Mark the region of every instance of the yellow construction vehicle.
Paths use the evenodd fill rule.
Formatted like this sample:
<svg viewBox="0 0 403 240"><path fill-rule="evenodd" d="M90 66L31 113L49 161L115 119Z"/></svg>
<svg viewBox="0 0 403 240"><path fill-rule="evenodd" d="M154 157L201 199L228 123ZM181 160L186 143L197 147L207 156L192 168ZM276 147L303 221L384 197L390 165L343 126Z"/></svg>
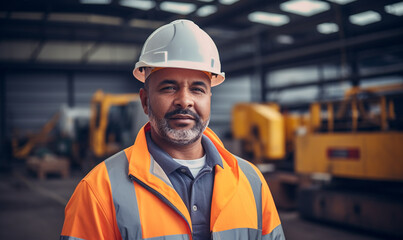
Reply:
<svg viewBox="0 0 403 240"><path fill-rule="evenodd" d="M298 199L300 212L302 216L313 219L338 223L386 234L395 237L403 237L403 231L401 224L403 217L403 115L402 107L403 101L403 84L374 88L354 88L348 91L343 101L315 103L311 105L310 114L313 131L297 137L295 147L295 171L300 174L322 179L322 185L301 189Z"/></svg>
<svg viewBox="0 0 403 240"><path fill-rule="evenodd" d="M312 104L310 109L314 132L302 136L298 136L296 141L296 170L300 173L326 173L335 176L363 179L380 180L398 180L403 181L403 150L401 146L403 142L403 117L396 114L395 107L403 103L401 93L391 96L375 95L382 92L403 90L403 85L396 85L392 87L358 89L354 88L346 93L346 98L340 102L329 102Z"/></svg>
<svg viewBox="0 0 403 240"><path fill-rule="evenodd" d="M233 138L242 141L242 150L243 154L256 162L273 162L286 159L291 157L294 150L295 132L300 126L307 126L308 119L306 115L289 114L281 113L279 105L272 103L259 104L257 103L238 103L233 107L232 114L232 132Z"/></svg>
<svg viewBox="0 0 403 240"><path fill-rule="evenodd" d="M93 96L91 103L90 134L90 147L91 151L96 158L103 159L134 143L137 132L148 120L147 116L142 111L139 96L138 94L105 94L102 90L98 90Z"/></svg>
<svg viewBox="0 0 403 240"><path fill-rule="evenodd" d="M54 129L57 124L58 123L60 114L56 112L52 117L42 128L39 133L37 133L29 135L27 141L21 144L18 138L18 134L15 134L12 140L12 153L14 158L19 159L25 159L31 154L33 150L38 144L42 144L46 143L49 139L51 131Z"/></svg>
<svg viewBox="0 0 403 240"><path fill-rule="evenodd" d="M291 208L298 205L300 215L307 218L338 223L373 231L395 237L403 237L403 229L400 224L403 220L403 152L403 84L382 87L354 88L347 91L343 100L316 103L312 104L308 115L294 115L280 112L278 106L271 104L242 103L235 106L233 110L232 132L234 138L242 140L244 150L251 153L259 159L270 160L279 164L293 155L294 172L280 172L265 174L278 207Z"/></svg>
<svg viewBox="0 0 403 240"><path fill-rule="evenodd" d="M234 139L240 139L244 142L242 143L244 153L253 153L253 158L257 160L268 159L272 160L283 159L285 155L284 134L284 121L277 105L245 103L244 103L235 105L232 112L232 131Z"/></svg>

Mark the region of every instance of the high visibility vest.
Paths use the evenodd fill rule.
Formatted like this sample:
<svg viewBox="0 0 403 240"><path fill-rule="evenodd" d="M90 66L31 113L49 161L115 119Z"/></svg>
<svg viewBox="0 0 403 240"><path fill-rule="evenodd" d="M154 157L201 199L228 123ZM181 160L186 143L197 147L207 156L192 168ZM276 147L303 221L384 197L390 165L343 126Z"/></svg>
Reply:
<svg viewBox="0 0 403 240"><path fill-rule="evenodd" d="M112 239L192 240L192 227L190 215L187 208L162 169L148 151L145 133L150 127L148 123L139 133L134 145L114 155L98 165L80 182L65 209L65 219L60 239L64 240L95 239ZM284 239L283 230L268 185L257 168L248 162L234 156L225 149L221 141L209 128L204 133L214 144L221 156L223 163L223 168L215 165L215 175L211 207L210 229L212 233L212 239L223 240L272 239Z"/></svg>

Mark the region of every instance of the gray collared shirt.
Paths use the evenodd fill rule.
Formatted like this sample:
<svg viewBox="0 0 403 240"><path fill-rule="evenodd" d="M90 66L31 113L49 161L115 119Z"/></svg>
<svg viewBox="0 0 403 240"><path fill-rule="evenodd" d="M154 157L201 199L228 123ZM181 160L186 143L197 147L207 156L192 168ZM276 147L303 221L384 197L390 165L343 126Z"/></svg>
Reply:
<svg viewBox="0 0 403 240"><path fill-rule="evenodd" d="M146 136L148 148L150 153L166 174L171 182L174 188L180 196L187 207L191 217L193 232L193 240L200 240L211 239L210 226L210 219L211 203L214 181L214 168L216 164L223 168L221 157L214 145L206 136L202 135L202 143L206 156L206 163L195 178L192 175L188 168L174 161L170 155L169 155L160 148L152 141L150 132L146 132Z"/></svg>

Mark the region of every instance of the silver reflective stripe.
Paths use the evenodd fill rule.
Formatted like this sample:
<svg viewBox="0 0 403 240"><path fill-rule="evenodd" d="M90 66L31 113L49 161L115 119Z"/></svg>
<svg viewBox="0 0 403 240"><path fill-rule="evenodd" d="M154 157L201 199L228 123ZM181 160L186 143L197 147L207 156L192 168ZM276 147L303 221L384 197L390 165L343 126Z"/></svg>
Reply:
<svg viewBox="0 0 403 240"><path fill-rule="evenodd" d="M242 240L251 239L260 240L262 235L262 234L261 230L257 229L243 228L236 228L238 229L234 229L218 232L214 232L213 235L213 239L216 240Z"/></svg>
<svg viewBox="0 0 403 240"><path fill-rule="evenodd" d="M173 188L174 188L171 182L168 177L165 173L161 166L155 161L154 157L150 154L151 166L150 167L150 173L157 177Z"/></svg>
<svg viewBox="0 0 403 240"><path fill-rule="evenodd" d="M189 240L189 236L186 234L179 234L177 235L173 235L163 236L150 238L144 239L147 240Z"/></svg>
<svg viewBox="0 0 403 240"><path fill-rule="evenodd" d="M282 227L281 223L280 225L273 229L271 233L268 234L263 236L262 240L285 240L285 236Z"/></svg>
<svg viewBox="0 0 403 240"><path fill-rule="evenodd" d="M133 239L142 239L141 225L140 220L139 213L135 191L133 181L129 178L128 171L128 161L124 151L122 151L106 159L105 163L109 177L112 191L112 195L115 208L117 224L123 240Z"/></svg>
<svg viewBox="0 0 403 240"><path fill-rule="evenodd" d="M83 239L74 237L66 236L60 236L60 239L58 240L85 240Z"/></svg>
<svg viewBox="0 0 403 240"><path fill-rule="evenodd" d="M253 192L255 200L257 211L257 215L258 229L262 230L262 200L261 191L262 183L258 175L249 162L239 157L234 155L238 161L238 163L240 167L246 176L249 182Z"/></svg>

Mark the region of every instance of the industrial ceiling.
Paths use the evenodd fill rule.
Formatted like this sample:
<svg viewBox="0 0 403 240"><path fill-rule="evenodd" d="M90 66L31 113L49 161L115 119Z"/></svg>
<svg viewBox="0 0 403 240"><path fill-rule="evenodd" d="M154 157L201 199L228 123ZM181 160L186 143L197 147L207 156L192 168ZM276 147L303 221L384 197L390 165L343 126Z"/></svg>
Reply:
<svg viewBox="0 0 403 240"><path fill-rule="evenodd" d="M393 61L399 66L392 71L402 72L403 58L402 47L403 33L403 2L399 0L367 1L363 0L291 0L287 1L261 0L201 0L197 1L181 0L164 1L158 0L15 0L0 2L0 63L3 70L21 69L66 70L103 71L127 71L137 60L143 44L149 34L158 27L173 20L183 18L192 20L208 32L218 45L222 60L223 70L233 74L280 66L299 62L320 61L324 58L334 58L348 61L351 52L371 48L374 52L378 51L382 57L369 57L368 65L382 65L382 60Z"/></svg>

